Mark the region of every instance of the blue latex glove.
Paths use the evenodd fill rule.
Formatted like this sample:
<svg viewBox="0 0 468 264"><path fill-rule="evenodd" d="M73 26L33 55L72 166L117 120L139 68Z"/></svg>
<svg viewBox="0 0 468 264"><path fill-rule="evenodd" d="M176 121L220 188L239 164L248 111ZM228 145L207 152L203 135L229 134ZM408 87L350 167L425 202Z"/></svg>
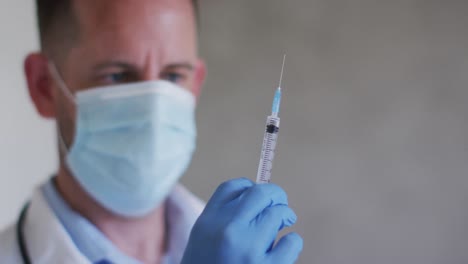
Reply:
<svg viewBox="0 0 468 264"><path fill-rule="evenodd" d="M247 179L236 179L224 183L217 189L194 226L181 264L254 264L258 263L275 264L291 264L296 261L303 245L302 237L295 233L290 233L284 236L274 245L278 233L282 228L293 225L297 219L296 215L288 206L287 195L281 188L273 184L265 184L257 185Z"/></svg>

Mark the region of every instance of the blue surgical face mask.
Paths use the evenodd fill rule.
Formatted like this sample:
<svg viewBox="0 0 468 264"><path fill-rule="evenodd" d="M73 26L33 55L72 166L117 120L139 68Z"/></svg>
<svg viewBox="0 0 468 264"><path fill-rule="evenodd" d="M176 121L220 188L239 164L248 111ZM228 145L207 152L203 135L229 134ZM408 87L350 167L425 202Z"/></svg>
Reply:
<svg viewBox="0 0 468 264"><path fill-rule="evenodd" d="M65 159L66 164L76 180L102 206L119 215L129 217L138 217L149 213L163 202L175 184L185 172L190 162L196 144L195 107L195 98L189 91L167 81L153 81L94 88L72 94L59 74L55 66L51 64L50 69L63 93L75 103L77 111L75 137L71 146L67 150L59 130L62 148L67 152Z"/></svg>

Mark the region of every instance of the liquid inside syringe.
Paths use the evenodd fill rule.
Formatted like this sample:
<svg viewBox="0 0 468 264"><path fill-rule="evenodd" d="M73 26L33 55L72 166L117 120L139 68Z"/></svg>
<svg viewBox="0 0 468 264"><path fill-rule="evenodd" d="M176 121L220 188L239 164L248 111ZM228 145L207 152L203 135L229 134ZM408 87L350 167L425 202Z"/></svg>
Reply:
<svg viewBox="0 0 468 264"><path fill-rule="evenodd" d="M269 116L267 118L266 128L263 140L259 165L257 175L257 183L261 184L265 183L269 183L271 179L271 174L279 130L280 120L279 116L278 116L280 108L281 98L282 93L281 88L284 66L286 54L283 59L283 63L282 67L280 80L279 85L276 91L272 107L272 114Z"/></svg>

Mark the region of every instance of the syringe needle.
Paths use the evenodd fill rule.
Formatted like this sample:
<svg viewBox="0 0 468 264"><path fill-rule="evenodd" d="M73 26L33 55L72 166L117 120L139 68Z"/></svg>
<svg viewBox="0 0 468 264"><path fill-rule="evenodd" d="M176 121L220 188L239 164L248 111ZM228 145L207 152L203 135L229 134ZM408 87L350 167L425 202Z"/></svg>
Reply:
<svg viewBox="0 0 468 264"><path fill-rule="evenodd" d="M275 94L272 106L272 116L276 116L277 117L279 113L281 100L281 96L282 92L281 88L284 70L286 55L286 53L283 58L283 62L281 70L280 80L279 85L275 93Z"/></svg>
<svg viewBox="0 0 468 264"><path fill-rule="evenodd" d="M280 79L278 88L281 89L283 76L284 68L285 64L286 54L284 54L282 66L281 71Z"/></svg>

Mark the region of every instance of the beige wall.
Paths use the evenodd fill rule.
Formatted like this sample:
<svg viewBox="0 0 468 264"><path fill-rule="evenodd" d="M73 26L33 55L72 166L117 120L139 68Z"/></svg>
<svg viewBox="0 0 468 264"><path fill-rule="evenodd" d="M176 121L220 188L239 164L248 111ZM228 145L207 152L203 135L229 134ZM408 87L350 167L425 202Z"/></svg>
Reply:
<svg viewBox="0 0 468 264"><path fill-rule="evenodd" d="M226 179L239 176L255 177L264 123L279 75L283 51L288 54L285 72L282 126L272 179L288 190L291 204L298 212L299 222L295 229L305 238L305 250L299 263L342 264L442 264L468 263L468 46L468 2L464 0L392 0L291 0L285 1L273 0L205 0L202 10L202 50L210 66L209 77L199 108L199 127L200 133L198 154L185 181L205 199L216 185Z"/></svg>
<svg viewBox="0 0 468 264"><path fill-rule="evenodd" d="M468 15L468 2L464 0L397 0L391 1L352 0L235 0L204 0L202 8L201 48L209 67L209 76L199 108L199 148L193 164L184 181L191 189L204 198L208 198L219 182L242 175L255 178L264 123L278 79L283 52L288 54L285 72L281 134L272 179L288 191L291 204L299 214L299 223L295 229L305 238L305 250L299 263L344 264L356 263L455 264L468 262L468 127L466 102L468 98ZM53 172L55 160L52 124L45 123L37 118L27 98L21 73L21 60L26 52L37 46L31 1L2 1L0 5L1 22L0 101L1 128L0 147L0 227L12 220L33 184Z"/></svg>
<svg viewBox="0 0 468 264"><path fill-rule="evenodd" d="M55 144L53 140L53 123L39 119L27 95L26 83L23 76L22 62L27 52L37 49L38 45L36 33L33 1L0 0L0 144L0 229L17 218L19 208L30 195L33 186L47 177L54 171L56 158L54 150Z"/></svg>

